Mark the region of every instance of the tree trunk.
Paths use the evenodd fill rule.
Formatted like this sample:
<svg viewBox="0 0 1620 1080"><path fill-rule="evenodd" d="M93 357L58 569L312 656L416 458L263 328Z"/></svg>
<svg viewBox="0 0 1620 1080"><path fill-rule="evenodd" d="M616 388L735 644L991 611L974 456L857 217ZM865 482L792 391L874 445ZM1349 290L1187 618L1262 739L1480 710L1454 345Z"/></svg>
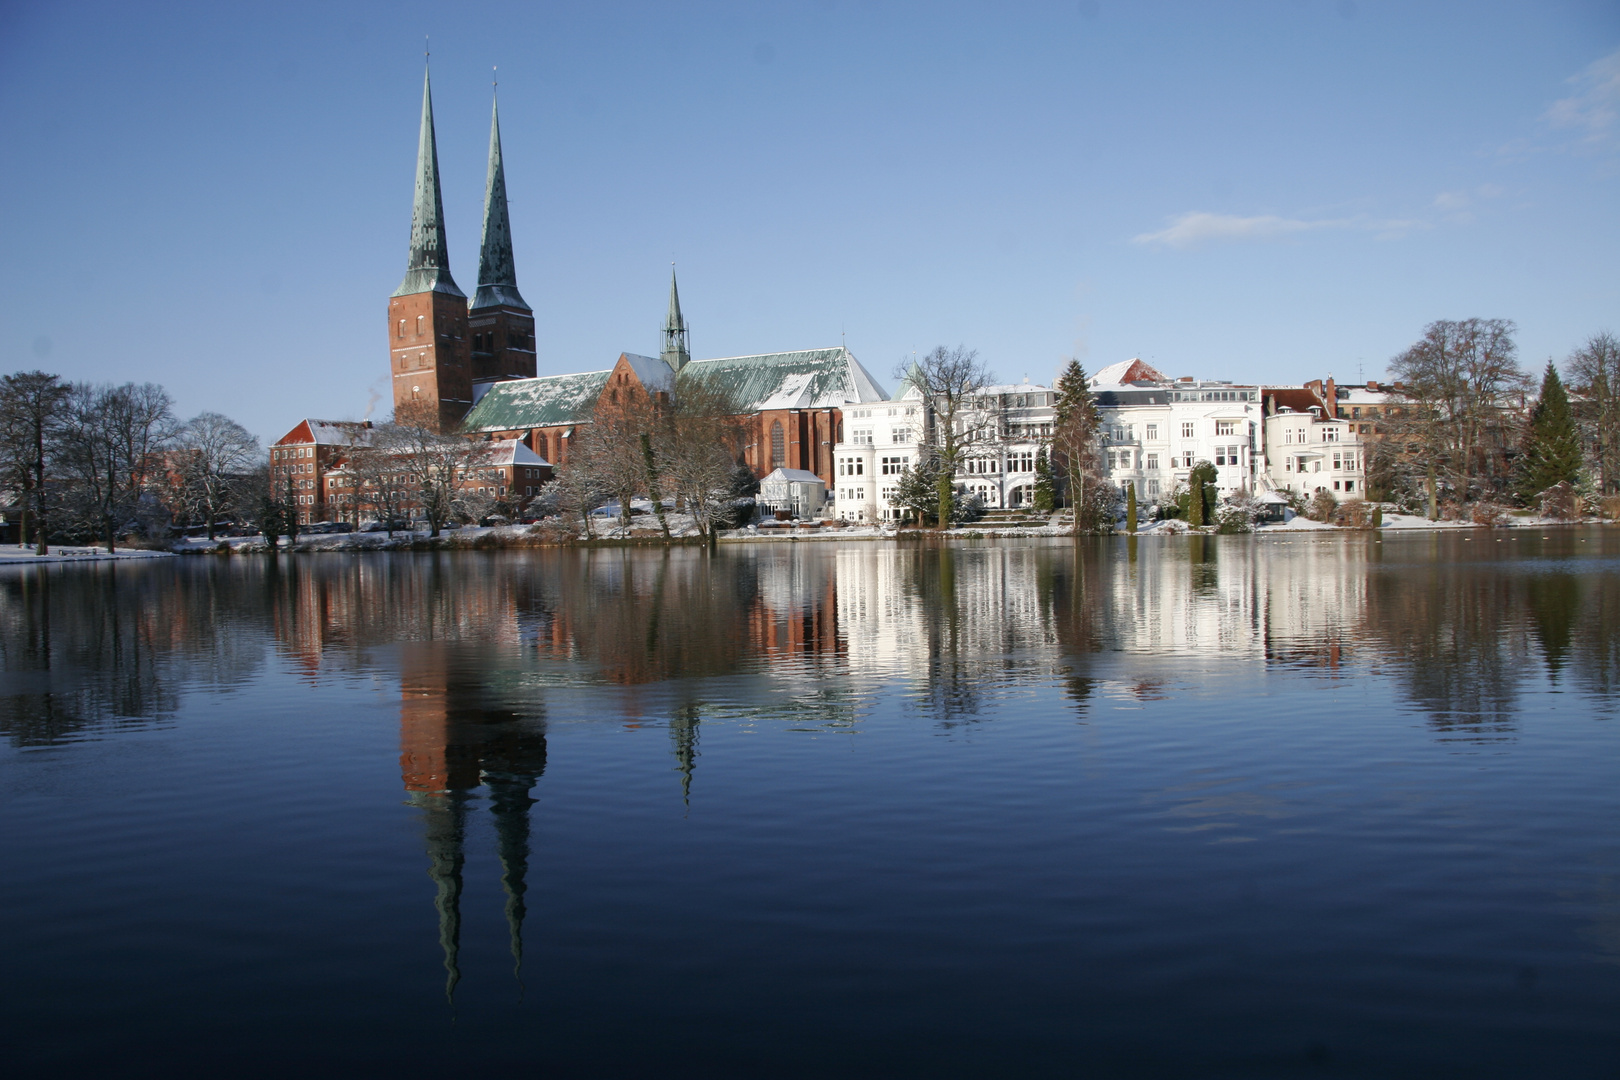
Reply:
<svg viewBox="0 0 1620 1080"><path fill-rule="evenodd" d="M1428 505L1428 520L1437 522L1438 516L1437 480L1436 467L1432 455L1427 465Z"/></svg>
<svg viewBox="0 0 1620 1080"><path fill-rule="evenodd" d="M948 529L952 511L953 495L953 483L954 477L950 471L945 471L938 482L937 488L939 497L938 516L938 529L943 530ZM944 467L949 470L949 466Z"/></svg>
<svg viewBox="0 0 1620 1080"><path fill-rule="evenodd" d="M671 538L658 486L656 462L649 435L643 431L640 437L650 497L666 544Z"/></svg>

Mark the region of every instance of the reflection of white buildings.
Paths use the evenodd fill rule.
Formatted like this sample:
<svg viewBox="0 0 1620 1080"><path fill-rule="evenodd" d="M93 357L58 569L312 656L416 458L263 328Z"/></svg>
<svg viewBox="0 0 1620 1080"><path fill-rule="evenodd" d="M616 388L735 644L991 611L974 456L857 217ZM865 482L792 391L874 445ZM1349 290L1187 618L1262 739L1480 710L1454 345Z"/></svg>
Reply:
<svg viewBox="0 0 1620 1080"><path fill-rule="evenodd" d="M935 658L948 652L957 664L981 665L990 680L1030 663L1037 668L1064 662L1063 650L1082 640L1097 654L1158 660L1205 655L1264 659L1315 656L1334 648L1362 618L1366 602L1366 547L1337 537L1323 540L1299 533L1300 539L1285 541L1247 537L1141 537L1133 559L1122 544L1078 549L1068 544L992 545L936 549L841 544L833 556L838 624L852 675L929 679ZM1085 622L1083 633L1063 621Z"/></svg>

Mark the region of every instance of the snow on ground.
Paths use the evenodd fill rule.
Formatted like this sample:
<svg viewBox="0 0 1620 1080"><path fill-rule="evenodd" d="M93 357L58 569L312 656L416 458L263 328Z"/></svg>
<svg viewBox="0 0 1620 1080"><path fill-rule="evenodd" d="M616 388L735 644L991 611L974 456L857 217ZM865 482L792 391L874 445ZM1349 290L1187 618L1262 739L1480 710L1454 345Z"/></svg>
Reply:
<svg viewBox="0 0 1620 1080"><path fill-rule="evenodd" d="M1398 529L1447 529L1480 527L1469 521L1431 521L1422 516L1385 511L1382 528L1387 530Z"/></svg>
<svg viewBox="0 0 1620 1080"><path fill-rule="evenodd" d="M171 553L142 550L119 550L110 554L103 548L79 546L51 546L49 555L37 556L33 547L22 547L18 545L0 545L0 564L48 564L116 560L135 560L171 557Z"/></svg>

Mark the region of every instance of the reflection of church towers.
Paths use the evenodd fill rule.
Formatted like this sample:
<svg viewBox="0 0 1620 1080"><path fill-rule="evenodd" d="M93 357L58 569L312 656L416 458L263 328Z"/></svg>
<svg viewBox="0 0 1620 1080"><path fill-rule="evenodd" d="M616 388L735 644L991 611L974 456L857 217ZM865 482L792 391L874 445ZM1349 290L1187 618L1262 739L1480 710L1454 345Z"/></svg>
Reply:
<svg viewBox="0 0 1620 1080"><path fill-rule="evenodd" d="M515 969L520 971L530 828L529 809L536 801L529 793L546 768L545 732L510 711L485 704L483 680L470 657L463 668L456 653L442 645L425 644L407 649L402 658L401 772L411 803L423 810L429 874L435 885L440 941L447 973L446 992L451 996L460 977L459 954L466 831L476 788L486 787L501 869L506 915Z"/></svg>

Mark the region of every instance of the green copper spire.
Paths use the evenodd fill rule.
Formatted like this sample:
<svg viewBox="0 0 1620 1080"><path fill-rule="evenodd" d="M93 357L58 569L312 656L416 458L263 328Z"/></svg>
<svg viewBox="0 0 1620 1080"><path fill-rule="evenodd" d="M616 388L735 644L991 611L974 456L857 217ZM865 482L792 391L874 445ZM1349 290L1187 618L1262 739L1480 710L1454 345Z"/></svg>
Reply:
<svg viewBox="0 0 1620 1080"><path fill-rule="evenodd" d="M499 129L498 102L493 105L478 283L472 308L504 306L530 310L517 288Z"/></svg>
<svg viewBox="0 0 1620 1080"><path fill-rule="evenodd" d="M668 314L663 333L663 346L661 358L672 370L679 372L691 359L688 344L688 328L681 313L675 272L672 264L671 288Z"/></svg>
<svg viewBox="0 0 1620 1080"><path fill-rule="evenodd" d="M405 279L393 295L400 296L432 291L459 297L465 296L454 282L450 274L444 225L429 79L425 71L409 262Z"/></svg>

